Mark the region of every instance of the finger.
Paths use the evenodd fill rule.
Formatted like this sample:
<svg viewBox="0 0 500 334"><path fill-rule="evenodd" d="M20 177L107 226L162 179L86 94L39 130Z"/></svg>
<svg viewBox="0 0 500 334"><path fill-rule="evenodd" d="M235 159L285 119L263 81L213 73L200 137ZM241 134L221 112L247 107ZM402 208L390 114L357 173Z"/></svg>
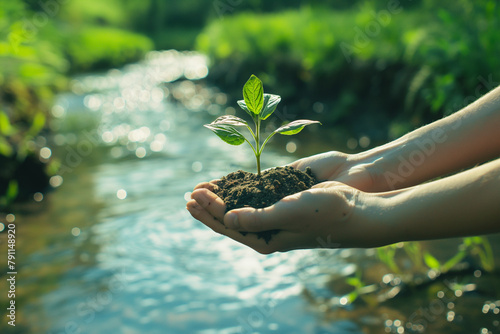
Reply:
<svg viewBox="0 0 500 334"><path fill-rule="evenodd" d="M241 231L256 232L287 228L292 219L300 218L302 214L294 205L301 195L295 194L283 199L272 206L260 209L248 208L235 209L228 212L224 217L224 223L228 228Z"/></svg>
<svg viewBox="0 0 500 334"><path fill-rule="evenodd" d="M274 235L271 242L267 243L256 235L257 234L249 233L244 235L237 231L228 229L218 220L194 200L192 200L187 203L187 209L194 218L198 220L218 234L224 235L236 241L252 248L262 254L268 254L290 247L283 247L288 244L285 237L284 239L282 234L278 239ZM278 240L278 242L274 241Z"/></svg>
<svg viewBox="0 0 500 334"><path fill-rule="evenodd" d="M219 180L217 179L207 182L203 182L195 186L194 190L199 189L207 189L211 191L213 191L215 186Z"/></svg>
<svg viewBox="0 0 500 334"><path fill-rule="evenodd" d="M191 198L196 201L199 205L211 215L217 219L221 222L223 221L223 218L226 211L226 206L222 200L215 194L209 190L205 188L200 188L193 191Z"/></svg>
<svg viewBox="0 0 500 334"><path fill-rule="evenodd" d="M212 222L217 220L218 224L222 225L222 222L218 220L213 216L206 210L195 200L191 200L186 204L186 208L194 218L200 221L206 225Z"/></svg>
<svg viewBox="0 0 500 334"><path fill-rule="evenodd" d="M311 187L314 189L321 188L342 187L341 186L345 187L349 187L346 184L338 181L324 181L326 182L321 182Z"/></svg>
<svg viewBox="0 0 500 334"><path fill-rule="evenodd" d="M220 221L206 210L195 200L192 200L187 203L187 208L193 217L201 222L214 231L220 234L227 235L226 231L227 229Z"/></svg>

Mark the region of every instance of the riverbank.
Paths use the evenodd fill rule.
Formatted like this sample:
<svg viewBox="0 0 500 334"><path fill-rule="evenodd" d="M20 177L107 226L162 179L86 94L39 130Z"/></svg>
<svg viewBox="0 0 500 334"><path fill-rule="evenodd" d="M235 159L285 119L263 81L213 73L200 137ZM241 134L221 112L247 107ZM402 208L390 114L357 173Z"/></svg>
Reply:
<svg viewBox="0 0 500 334"><path fill-rule="evenodd" d="M14 0L4 4L0 13L1 49L0 64L2 68L0 75L0 164L2 168L0 172L0 212L5 212L15 200L24 201L31 198L36 194L46 192L50 186L50 178L56 174L59 168L58 163L51 158L51 150L47 142L48 136L52 131L50 120L54 114L53 105L56 94L70 89L70 73L116 67L142 59L145 54L153 48L153 43L149 38L124 29L109 27L71 19L66 7L62 7L56 2L49 4L42 4L40 8L31 6L20 0Z"/></svg>
<svg viewBox="0 0 500 334"><path fill-rule="evenodd" d="M335 125L344 128L353 137L369 136L373 141L384 142L398 137L415 128L458 110L497 86L500 79L499 36L497 32L500 28L500 6L492 1L474 2L465 1L432 3L428 2L389 1L385 2L363 2L352 8L341 10L328 7L312 6L270 13L239 12L211 22L197 38L197 49L209 56L211 61L211 73L209 79L235 99L239 99L239 87L252 73L262 78L267 89L281 93L290 120L299 118L318 119L326 126Z"/></svg>

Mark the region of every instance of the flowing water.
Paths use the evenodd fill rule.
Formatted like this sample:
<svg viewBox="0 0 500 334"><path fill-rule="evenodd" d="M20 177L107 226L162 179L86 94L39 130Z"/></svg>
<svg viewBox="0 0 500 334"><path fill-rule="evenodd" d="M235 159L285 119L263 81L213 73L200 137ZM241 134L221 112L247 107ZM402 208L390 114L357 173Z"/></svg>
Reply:
<svg viewBox="0 0 500 334"><path fill-rule="evenodd" d="M372 332L401 332L396 322L398 314L387 309L348 316L342 315L327 319L325 312L332 299L339 298L328 285L333 275L352 276L358 267L353 256L373 257L374 250L360 251L308 250L263 256L213 232L192 218L184 208L191 190L197 183L219 177L239 168L253 171L254 162L249 148L234 147L224 144L202 125L221 113L234 112L223 93L196 82L208 73L205 58L199 54L170 51L150 54L144 62L102 74L74 78L72 92L61 95L53 109L53 149L48 153L61 161L59 176L50 179L56 190L44 195L37 193L33 202L16 212L18 261L18 308L16 329L2 323L2 332L33 333L85 333L96 334L123 333L128 334L181 333L366 333L368 328L377 328ZM269 146L263 157L263 165L267 167L288 163L297 158L281 147ZM299 142L295 141L286 146L292 153ZM424 299L424 306L433 301Z"/></svg>

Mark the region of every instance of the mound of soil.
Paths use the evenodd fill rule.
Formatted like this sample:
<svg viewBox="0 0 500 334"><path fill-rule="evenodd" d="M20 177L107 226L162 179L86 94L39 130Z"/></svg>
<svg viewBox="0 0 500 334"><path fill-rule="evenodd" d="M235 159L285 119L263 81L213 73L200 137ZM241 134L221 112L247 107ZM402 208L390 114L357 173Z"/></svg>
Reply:
<svg viewBox="0 0 500 334"><path fill-rule="evenodd" d="M239 170L229 174L220 180L213 191L223 200L227 207L227 211L238 208L246 207L261 208L267 207L277 202L283 198L289 195L309 189L318 182L308 167L304 172L288 166L283 167L278 167L263 171L260 177L255 174ZM278 233L279 229L256 233L258 237L264 239L267 244L274 234Z"/></svg>

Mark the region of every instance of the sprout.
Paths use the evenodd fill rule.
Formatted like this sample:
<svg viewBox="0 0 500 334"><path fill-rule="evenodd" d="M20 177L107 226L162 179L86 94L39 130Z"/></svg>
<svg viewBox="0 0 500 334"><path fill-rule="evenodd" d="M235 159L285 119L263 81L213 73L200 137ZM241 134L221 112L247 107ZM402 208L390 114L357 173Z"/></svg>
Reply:
<svg viewBox="0 0 500 334"><path fill-rule="evenodd" d="M293 135L299 133L305 126L321 122L308 120L296 120L280 127L274 131L265 139L261 146L261 121L265 120L272 115L281 99L280 95L268 94L264 94L262 81L253 74L243 87L243 95L244 99L237 102L240 107L249 114L254 122L254 131L246 121L238 117L231 115L227 115L221 116L211 123L203 125L211 130L225 142L232 145L240 145L246 141L252 149L256 159L258 176L261 175L260 157L267 142L277 133L284 135ZM246 127L249 131L254 140L255 145L250 142L247 138L236 129L238 127Z"/></svg>

